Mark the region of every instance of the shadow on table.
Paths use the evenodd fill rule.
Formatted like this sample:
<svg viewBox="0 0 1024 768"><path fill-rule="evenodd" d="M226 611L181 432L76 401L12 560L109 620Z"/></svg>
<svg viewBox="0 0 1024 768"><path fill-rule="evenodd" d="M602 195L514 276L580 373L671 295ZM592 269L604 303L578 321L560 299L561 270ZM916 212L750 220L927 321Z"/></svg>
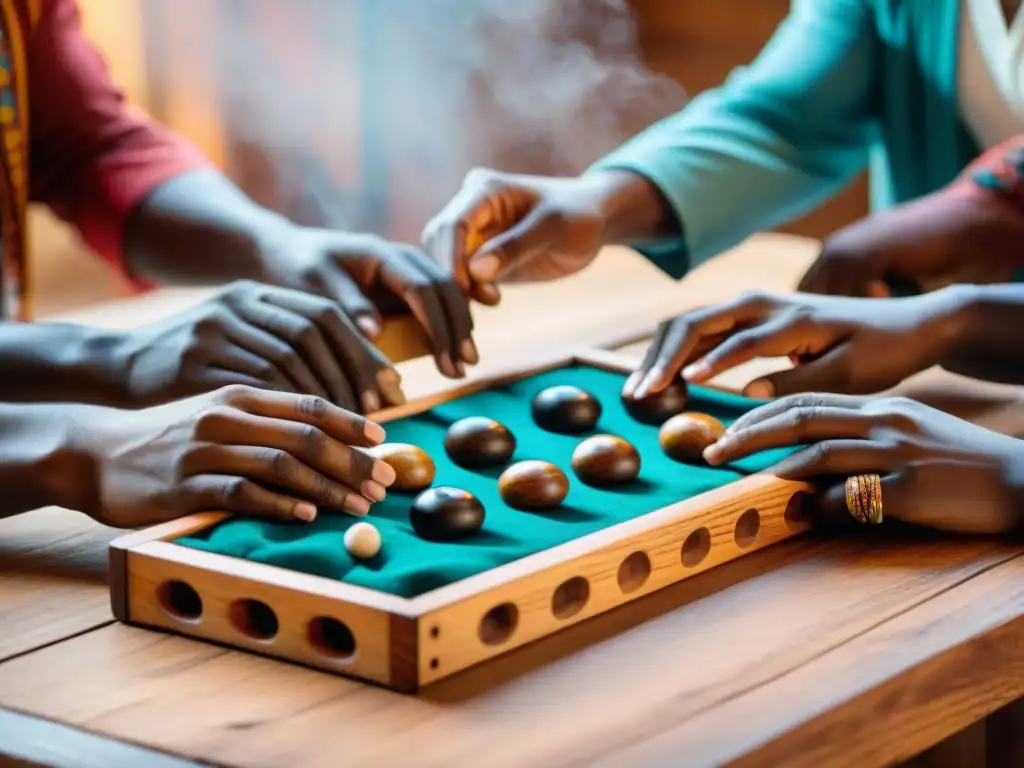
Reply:
<svg viewBox="0 0 1024 768"><path fill-rule="evenodd" d="M0 521L0 581L10 577L30 575L34 577L85 584L103 585L107 584L107 546L110 540L124 532L99 525L79 514L63 510L50 508L35 511Z"/></svg>

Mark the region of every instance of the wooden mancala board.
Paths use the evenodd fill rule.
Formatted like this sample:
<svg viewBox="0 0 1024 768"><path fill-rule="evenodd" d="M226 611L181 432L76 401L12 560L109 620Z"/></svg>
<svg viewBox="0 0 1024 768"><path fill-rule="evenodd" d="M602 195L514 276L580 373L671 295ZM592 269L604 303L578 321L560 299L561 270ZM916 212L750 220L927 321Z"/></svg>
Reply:
<svg viewBox="0 0 1024 768"><path fill-rule="evenodd" d="M755 472L684 499L637 515L408 598L339 580L183 546L174 541L208 530L228 517L225 513L204 513L123 536L110 544L111 599L114 616L123 622L187 635L365 680L409 692L714 567L804 532L811 525L800 513L800 501L812 486ZM622 377L631 371L631 363L606 352L589 350L548 364L454 387L436 395L377 414L373 419L385 424L458 404L460 399L562 370L605 371Z"/></svg>

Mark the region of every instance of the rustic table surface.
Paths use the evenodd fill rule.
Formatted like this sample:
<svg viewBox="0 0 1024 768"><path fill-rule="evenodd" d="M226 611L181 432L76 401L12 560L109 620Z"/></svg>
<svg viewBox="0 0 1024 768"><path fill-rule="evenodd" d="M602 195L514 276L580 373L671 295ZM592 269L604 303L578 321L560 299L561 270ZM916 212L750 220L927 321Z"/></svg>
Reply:
<svg viewBox="0 0 1024 768"><path fill-rule="evenodd" d="M0 765L176 766L198 763L249 766L657 765L882 766L916 758L919 764L984 765L1015 764L1015 703L1024 693L1024 543L932 536L808 536L750 555L454 677L412 697L221 647L117 624L109 613L105 545L119 533L65 510L51 508L0 521ZM657 318L756 286L788 292L816 252L816 243L788 237L760 236L673 284L628 250L610 249L589 272L557 284L508 291L502 307L477 311L477 337L484 358L474 377L560 349L601 344L637 357ZM1024 431L1024 405L1017 390L926 372L902 388L1003 431ZM197 300L201 292L167 292L75 313L74 320L113 327L144 323ZM441 381L428 360L401 366L410 397L428 392ZM722 382L741 385L763 361L734 372Z"/></svg>

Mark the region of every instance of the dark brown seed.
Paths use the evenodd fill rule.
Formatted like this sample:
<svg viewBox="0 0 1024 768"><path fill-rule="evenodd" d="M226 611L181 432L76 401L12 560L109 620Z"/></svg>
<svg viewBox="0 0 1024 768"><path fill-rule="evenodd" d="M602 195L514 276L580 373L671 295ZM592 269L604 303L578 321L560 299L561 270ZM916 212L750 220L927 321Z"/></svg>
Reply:
<svg viewBox="0 0 1024 768"><path fill-rule="evenodd" d="M533 417L538 426L548 431L564 434L582 434L594 429L602 413L602 407L599 401L591 394L577 387L569 385L558 385L543 390L534 397L531 407Z"/></svg>
<svg viewBox="0 0 1024 768"><path fill-rule="evenodd" d="M646 397L639 399L622 395L621 400L623 405L632 418L642 423L657 426L662 424L670 418L683 412L686 408L689 397L688 389L685 383L681 381L675 381L663 390Z"/></svg>
<svg viewBox="0 0 1024 768"><path fill-rule="evenodd" d="M424 539L437 542L452 542L469 536L481 530L485 516L485 511L481 502L476 497L464 490L445 486L440 486L425 490L414 500L410 514L410 520L416 534Z"/></svg>
<svg viewBox="0 0 1024 768"><path fill-rule="evenodd" d="M515 437L505 426L492 419L484 417L468 417L453 423L446 433L444 444L445 451L454 463L466 469L482 469L499 467L507 463L514 453L516 446Z"/></svg>

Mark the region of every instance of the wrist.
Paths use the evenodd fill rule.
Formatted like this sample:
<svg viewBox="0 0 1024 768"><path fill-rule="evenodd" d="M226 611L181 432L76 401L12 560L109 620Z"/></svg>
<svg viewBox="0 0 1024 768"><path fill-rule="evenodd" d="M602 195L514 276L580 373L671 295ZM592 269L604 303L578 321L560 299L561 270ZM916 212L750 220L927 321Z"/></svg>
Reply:
<svg viewBox="0 0 1024 768"><path fill-rule="evenodd" d="M82 446L90 444L88 440L83 441L68 413L86 406L46 405L0 406L0 475L4 480L5 492L0 500L0 517L53 505L81 511L88 508L85 492L96 485L94 463Z"/></svg>
<svg viewBox="0 0 1024 768"><path fill-rule="evenodd" d="M126 264L134 273L158 280L171 280L178 284L217 285L236 279L262 280L265 276L265 256L270 250L269 244L277 242L294 226L287 218L256 203L217 171L194 171L177 177L159 186L133 214L128 223L124 239Z"/></svg>
<svg viewBox="0 0 1024 768"><path fill-rule="evenodd" d="M92 516L97 508L100 495L100 469L102 437L97 431L97 426L124 417L105 407L87 405L63 406L47 406L52 410L42 417L50 424L51 437L40 451L37 463L37 482L54 505L86 513Z"/></svg>
<svg viewBox="0 0 1024 768"><path fill-rule="evenodd" d="M946 358L957 357L969 345L977 323L977 309L979 305L979 292L977 286L968 284L957 284L911 299L934 305L930 312L931 316L930 322L935 340L935 360L929 361L934 363Z"/></svg>
<svg viewBox="0 0 1024 768"><path fill-rule="evenodd" d="M130 372L130 350L131 333L83 327L83 332L75 343L69 345L64 354L64 367L70 372L76 384L74 400L78 402L113 406L131 403Z"/></svg>
<svg viewBox="0 0 1024 768"><path fill-rule="evenodd" d="M0 361L8 370L17 371L18 375L0 378L0 402L119 402L125 393L124 378L116 363L117 353L124 334L71 324L55 323L7 324L0 347Z"/></svg>
<svg viewBox="0 0 1024 768"><path fill-rule="evenodd" d="M612 169L589 172L578 178L587 195L592 199L602 221L601 245L622 244L636 244L663 238L679 231L679 224L670 205L656 185L645 177L632 171Z"/></svg>

